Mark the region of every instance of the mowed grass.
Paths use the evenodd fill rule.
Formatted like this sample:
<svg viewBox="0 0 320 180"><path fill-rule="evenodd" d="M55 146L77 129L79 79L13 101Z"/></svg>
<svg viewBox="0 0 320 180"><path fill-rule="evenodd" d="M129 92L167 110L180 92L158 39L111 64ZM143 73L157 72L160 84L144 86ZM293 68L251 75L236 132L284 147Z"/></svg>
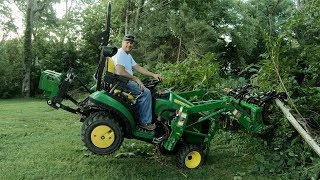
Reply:
<svg viewBox="0 0 320 180"><path fill-rule="evenodd" d="M239 143L235 143L234 137L230 137L230 133L221 131L212 142L212 146L206 162L201 168L194 170L184 170L177 167L174 156L164 156L154 153L152 145L136 140L125 140L123 145L120 150L113 154L108 156L103 156L93 155L84 147L80 136L81 122L79 122L80 116L61 110L55 110L47 105L45 100L25 99L16 99L14 100L0 100L0 179L242 179L273 179L276 177L268 177L264 174L255 174L251 173L257 163L253 156L260 152L252 152L252 149L246 147L246 143L250 141L241 142L237 136Z"/></svg>

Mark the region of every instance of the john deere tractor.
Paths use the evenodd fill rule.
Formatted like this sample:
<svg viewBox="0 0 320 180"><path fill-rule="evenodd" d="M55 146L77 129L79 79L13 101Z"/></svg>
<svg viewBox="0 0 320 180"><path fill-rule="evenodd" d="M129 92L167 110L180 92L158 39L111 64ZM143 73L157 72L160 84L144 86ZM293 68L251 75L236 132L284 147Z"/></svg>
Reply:
<svg viewBox="0 0 320 180"><path fill-rule="evenodd" d="M129 79L120 75L114 74L114 66L110 58L117 52L117 48L108 46L110 30L110 24L111 4L108 2L106 17L105 31L100 35L101 50L99 64L96 73L96 85L90 89L84 86L76 74L74 69L70 68L67 73L59 73L54 71L48 70L42 72L40 80L39 87L49 99L47 103L54 108L58 109L60 108L70 112L81 115L80 121L83 123L81 131L81 138L87 148L92 152L99 155L107 155L113 153L121 147L124 138L136 139L157 145L162 152L176 153L178 164L183 168L187 168L191 169L199 167L204 161L205 153L209 148L211 141L218 129L218 124L222 121L235 122L243 126L249 131L256 133L265 133L269 128L264 122L263 114L266 110L267 105L272 99L283 97L274 91L253 95L249 93L251 86L249 85L236 89L230 90L229 94L219 99L215 99L206 90L199 90L184 92L178 92L168 91L160 94L156 91L156 87L159 82L155 81L145 84L152 91L153 122L157 124L155 131L149 131L142 129L138 126L138 121L135 117L135 104L139 96L133 97L130 92L126 92L123 87L128 83ZM90 95L82 101L78 102L68 94L74 81L79 81L86 89ZM62 104L63 99L68 99L76 105L76 109Z"/></svg>

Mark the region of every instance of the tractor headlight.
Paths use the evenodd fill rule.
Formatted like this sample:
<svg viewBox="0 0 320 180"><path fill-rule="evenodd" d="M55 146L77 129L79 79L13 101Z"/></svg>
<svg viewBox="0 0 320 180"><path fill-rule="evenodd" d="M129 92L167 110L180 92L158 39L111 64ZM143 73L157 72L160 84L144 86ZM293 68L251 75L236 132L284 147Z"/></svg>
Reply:
<svg viewBox="0 0 320 180"><path fill-rule="evenodd" d="M179 126L183 126L184 123L186 118L187 118L187 113L185 112L183 112L183 107L180 107L179 111L177 113L178 118L178 122L177 125Z"/></svg>
<svg viewBox="0 0 320 180"><path fill-rule="evenodd" d="M182 114L183 107L181 106L179 110L176 111L176 116L180 116L181 112Z"/></svg>

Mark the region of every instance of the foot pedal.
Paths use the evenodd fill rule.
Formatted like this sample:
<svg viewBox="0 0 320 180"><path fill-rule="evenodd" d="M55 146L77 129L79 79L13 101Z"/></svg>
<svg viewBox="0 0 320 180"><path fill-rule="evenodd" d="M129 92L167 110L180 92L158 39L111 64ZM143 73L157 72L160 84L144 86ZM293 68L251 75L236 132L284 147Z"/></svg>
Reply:
<svg viewBox="0 0 320 180"><path fill-rule="evenodd" d="M160 144L164 139L164 137L160 137L158 138L153 138L152 143L156 144Z"/></svg>
<svg viewBox="0 0 320 180"><path fill-rule="evenodd" d="M155 134L154 131L155 130L150 130L152 131L148 130L144 129L145 128L138 127L137 131L139 131L145 133L151 134Z"/></svg>

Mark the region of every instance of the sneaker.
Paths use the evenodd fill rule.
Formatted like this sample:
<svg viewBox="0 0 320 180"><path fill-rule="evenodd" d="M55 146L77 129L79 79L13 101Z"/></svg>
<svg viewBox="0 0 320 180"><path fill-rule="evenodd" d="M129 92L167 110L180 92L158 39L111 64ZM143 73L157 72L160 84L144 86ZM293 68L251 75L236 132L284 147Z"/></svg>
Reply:
<svg viewBox="0 0 320 180"><path fill-rule="evenodd" d="M154 124L143 124L145 125L140 125L141 128L151 131L155 129L156 127L156 125Z"/></svg>

